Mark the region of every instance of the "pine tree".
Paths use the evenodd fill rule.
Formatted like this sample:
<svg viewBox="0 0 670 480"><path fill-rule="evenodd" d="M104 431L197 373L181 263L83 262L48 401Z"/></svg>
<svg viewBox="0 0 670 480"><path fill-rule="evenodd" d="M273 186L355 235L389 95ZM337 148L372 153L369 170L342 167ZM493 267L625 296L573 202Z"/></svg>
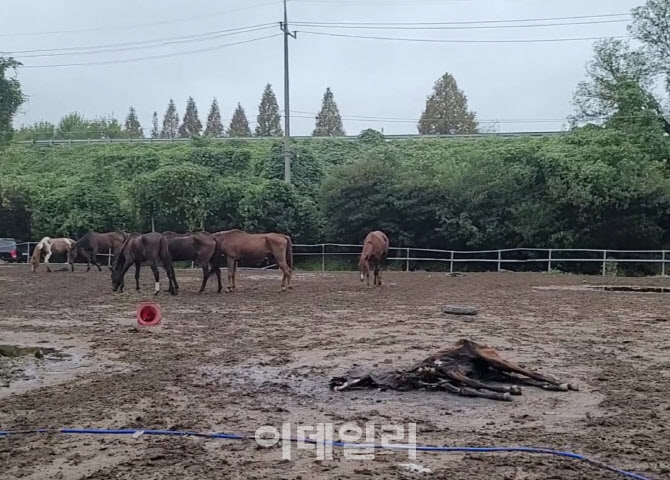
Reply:
<svg viewBox="0 0 670 480"><path fill-rule="evenodd" d="M335 102L333 94L329 87L327 88L322 101L322 106L320 111L316 117L316 125L312 135L315 136L341 136L345 135L340 114L337 106Z"/></svg>
<svg viewBox="0 0 670 480"><path fill-rule="evenodd" d="M279 113L279 108L276 97L269 82L265 87L259 108L259 113L257 119L257 125L255 131L255 135L261 137L279 137L283 136L283 131L281 127L281 117Z"/></svg>
<svg viewBox="0 0 670 480"><path fill-rule="evenodd" d="M187 101L186 110L183 119L183 123L179 130L179 136L183 138L187 138L200 135L202 130L202 124L198 116L197 107L193 98L194 97L189 97Z"/></svg>
<svg viewBox="0 0 670 480"><path fill-rule="evenodd" d="M454 77L446 72L434 85L432 94L427 98L426 105L418 124L418 130L420 134L461 134L476 133L478 129L475 113L468 110L467 98L463 91L459 89Z"/></svg>
<svg viewBox="0 0 670 480"><path fill-rule="evenodd" d="M125 129L126 135L130 138L143 138L143 133L142 128L137 116L135 109L131 106L128 114L125 120Z"/></svg>
<svg viewBox="0 0 670 480"><path fill-rule="evenodd" d="M169 103L164 116L162 128L160 135L161 138L173 138L177 137L179 126L179 118L174 101L170 99Z"/></svg>
<svg viewBox="0 0 670 480"><path fill-rule="evenodd" d="M239 103L234 113L232 118L227 132L228 136L233 137L251 137L251 132L247 118L244 110Z"/></svg>
<svg viewBox="0 0 670 480"><path fill-rule="evenodd" d="M156 111L154 111L153 114L152 121L151 138L159 138L160 136L159 124L158 120L158 116Z"/></svg>
<svg viewBox="0 0 670 480"><path fill-rule="evenodd" d="M221 137L225 136L225 131L222 122L220 110L217 99L214 98L211 105L209 113L207 119L207 123L204 134L208 136Z"/></svg>

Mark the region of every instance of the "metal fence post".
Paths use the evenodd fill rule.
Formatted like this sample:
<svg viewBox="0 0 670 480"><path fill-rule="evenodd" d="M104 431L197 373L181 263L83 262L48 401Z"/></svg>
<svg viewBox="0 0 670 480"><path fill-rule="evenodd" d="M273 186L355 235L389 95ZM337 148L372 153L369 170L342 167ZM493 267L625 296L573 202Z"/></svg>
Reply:
<svg viewBox="0 0 670 480"><path fill-rule="evenodd" d="M603 253L603 257L602 272L602 276L606 276L606 266L607 254L607 250L604 250Z"/></svg>
<svg viewBox="0 0 670 480"><path fill-rule="evenodd" d="M549 249L548 252L548 267L547 272L550 273L551 273L552 261L552 249Z"/></svg>
<svg viewBox="0 0 670 480"><path fill-rule="evenodd" d="M322 264L322 272L325 272L325 244L322 244L321 246Z"/></svg>
<svg viewBox="0 0 670 480"><path fill-rule="evenodd" d="M502 251L500 250L498 250L498 256L497 271L500 272L501 270Z"/></svg>
<svg viewBox="0 0 670 480"><path fill-rule="evenodd" d="M664 249L662 252L662 261L661 266L662 264L661 272L661 276L665 276L665 268L666 256L666 252Z"/></svg>
<svg viewBox="0 0 670 480"><path fill-rule="evenodd" d="M454 251L451 251L450 264L450 273L453 273L454 261Z"/></svg>
<svg viewBox="0 0 670 480"><path fill-rule="evenodd" d="M408 247L406 250L406 256L407 254L406 261L406 272L409 272L410 268L410 250Z"/></svg>
<svg viewBox="0 0 670 480"><path fill-rule="evenodd" d="M108 267L111 267L112 251L111 247L110 249L109 247L108 254Z"/></svg>

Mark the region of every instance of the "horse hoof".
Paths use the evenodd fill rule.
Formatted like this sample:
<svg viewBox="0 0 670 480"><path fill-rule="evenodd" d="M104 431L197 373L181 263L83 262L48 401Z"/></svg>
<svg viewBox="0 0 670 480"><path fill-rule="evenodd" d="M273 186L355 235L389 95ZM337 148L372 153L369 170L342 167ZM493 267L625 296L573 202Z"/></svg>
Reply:
<svg viewBox="0 0 670 480"><path fill-rule="evenodd" d="M575 391L579 391L579 385L570 383L567 385L569 390Z"/></svg>
<svg viewBox="0 0 670 480"><path fill-rule="evenodd" d="M513 395L520 395L522 394L522 390L519 386L513 385L515 386L510 387L510 393Z"/></svg>
<svg viewBox="0 0 670 480"><path fill-rule="evenodd" d="M504 393L501 400L510 402L512 401L512 397L511 397L510 393Z"/></svg>
<svg viewBox="0 0 670 480"><path fill-rule="evenodd" d="M565 383L563 384L558 385L558 389L561 391L568 391L569 389L569 384Z"/></svg>

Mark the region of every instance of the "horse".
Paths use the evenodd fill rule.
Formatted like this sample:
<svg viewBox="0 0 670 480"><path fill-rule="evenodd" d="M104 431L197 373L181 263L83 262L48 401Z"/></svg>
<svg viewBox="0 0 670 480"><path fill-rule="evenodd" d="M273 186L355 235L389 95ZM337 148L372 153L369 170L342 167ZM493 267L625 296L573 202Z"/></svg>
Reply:
<svg viewBox="0 0 670 480"><path fill-rule="evenodd" d="M163 232L163 236L167 239L168 243L169 251L173 261L193 261L201 267L203 271L203 280L199 293L204 292L209 277L213 272L216 276L218 281L218 293L222 291L221 275L220 270L220 260L221 254L217 240L211 233L205 232L199 232L191 234L178 234L174 232Z"/></svg>
<svg viewBox="0 0 670 480"><path fill-rule="evenodd" d="M55 238L45 237L36 245L31 258L31 271L35 273L39 265L42 253L45 252L45 256L44 263L45 263L47 272L51 272L49 264L49 260L53 254L59 255L62 254L66 256L66 264L69 257L68 253L72 249L75 242L68 238Z"/></svg>
<svg viewBox="0 0 670 480"><path fill-rule="evenodd" d="M169 279L169 292L173 295L177 295L178 285L175 276L167 239L159 233L154 232L141 235L139 234L129 236L124 243L116 259L111 274L113 291L123 291L124 285L124 277L129 268L134 264L135 268L136 290L140 290L139 280L141 263L145 262L149 263L155 278L155 295L159 293L160 289L158 265L158 261L161 261Z"/></svg>
<svg viewBox="0 0 670 480"><path fill-rule="evenodd" d="M281 290L292 289L292 272L293 264L292 241L288 235L277 233L252 234L237 229L219 232L214 234L222 254L226 255L228 271L228 283L227 292L235 291L236 286L235 277L238 260L258 261L270 256L274 258L283 274Z"/></svg>
<svg viewBox="0 0 670 480"><path fill-rule="evenodd" d="M97 262L97 256L99 252L107 253L111 251L112 257L112 263L120 251L128 235L120 232L99 233L90 231L76 241L69 253L68 260L70 264L72 273L74 270L74 263L79 253L87 259L87 273L91 268L91 263L101 271L101 267Z"/></svg>
<svg viewBox="0 0 670 480"><path fill-rule="evenodd" d="M382 285L382 281L380 269L381 264L385 262L389 249L389 241L387 236L381 231L373 231L366 236L359 262L360 278L362 283L367 278L367 285L370 286L370 264L374 264L374 286Z"/></svg>

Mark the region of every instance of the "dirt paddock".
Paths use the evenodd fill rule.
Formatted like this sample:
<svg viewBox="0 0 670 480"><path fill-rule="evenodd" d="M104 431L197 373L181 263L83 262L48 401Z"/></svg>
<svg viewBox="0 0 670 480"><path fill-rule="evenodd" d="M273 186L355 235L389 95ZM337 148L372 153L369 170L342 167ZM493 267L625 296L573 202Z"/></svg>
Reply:
<svg viewBox="0 0 670 480"><path fill-rule="evenodd" d="M539 274L468 274L462 277L422 273L385 273L386 284L378 289L363 287L355 273L295 274L293 293L279 293L280 274L241 272L235 294L216 294L212 284L198 296L199 277L196 271L177 271L181 289L178 297L159 294L165 323L156 329L135 329L134 308L139 300L152 300L153 280L147 268L142 273L143 292L134 291L132 274L126 278L127 292L112 294L109 272L42 272L32 275L25 266L0 266L0 345L43 347L46 354L0 358L0 429L55 428L126 428L219 431L252 434L261 425L312 425L323 422L385 425L416 423L418 444L460 446L534 446L573 451L655 479L670 478L670 297L666 293L610 291L580 288L585 284L670 286L666 279L625 279ZM332 459L318 460L314 451L292 449L292 460L281 460L281 445L262 449L256 443L188 437L125 437L31 435L0 438L0 478L45 479L290 479L430 478L445 479L614 479L622 477L573 460L525 455L419 453L415 461L402 452L376 452L374 460L349 459L336 449ZM400 369L462 338L489 344L511 360L580 385L580 392L552 392L528 388L511 403L460 397L438 392L361 391L337 393L328 390L328 379L356 365L376 369ZM445 304L477 306L480 313L472 318L442 314ZM432 473L412 473L399 464L416 463Z"/></svg>

